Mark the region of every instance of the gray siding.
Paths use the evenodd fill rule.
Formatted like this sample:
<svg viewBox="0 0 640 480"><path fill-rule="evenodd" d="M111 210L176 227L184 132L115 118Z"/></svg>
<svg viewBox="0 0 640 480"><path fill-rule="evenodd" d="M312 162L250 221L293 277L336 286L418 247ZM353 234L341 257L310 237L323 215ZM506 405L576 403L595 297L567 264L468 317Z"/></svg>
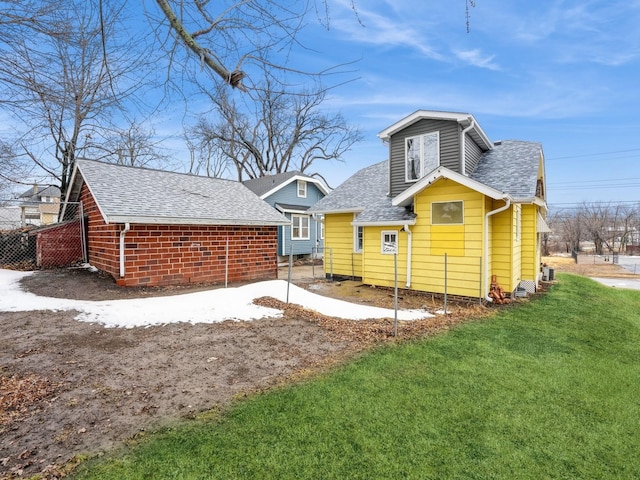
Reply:
<svg viewBox="0 0 640 480"><path fill-rule="evenodd" d="M460 173L460 147L459 143L460 129L458 123L454 121L423 119L395 134L391 137L389 146L391 185L391 196L395 197L414 184L405 182L405 138L417 135L439 131L440 139L440 165Z"/></svg>
<svg viewBox="0 0 640 480"><path fill-rule="evenodd" d="M465 174L468 176L472 174L475 170L479 162L483 152L480 148L469 136L465 134Z"/></svg>

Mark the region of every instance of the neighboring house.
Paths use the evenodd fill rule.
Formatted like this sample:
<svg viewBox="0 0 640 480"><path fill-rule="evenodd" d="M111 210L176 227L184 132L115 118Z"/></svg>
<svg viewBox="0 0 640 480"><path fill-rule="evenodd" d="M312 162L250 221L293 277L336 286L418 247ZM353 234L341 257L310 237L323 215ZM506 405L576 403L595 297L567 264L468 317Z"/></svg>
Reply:
<svg viewBox="0 0 640 480"><path fill-rule="evenodd" d="M19 197L21 213L21 222L22 226L29 225L34 225L38 226L45 225L49 225L57 222L60 208L60 201L61 193L59 188L54 186L39 186L34 184L30 189L25 192Z"/></svg>
<svg viewBox="0 0 640 480"><path fill-rule="evenodd" d="M150 286L208 282L215 283L277 278L277 228L290 222L239 182L140 168L136 168L78 159L74 168L67 196L69 202L82 201L86 224L87 255L90 264L112 275L120 286Z"/></svg>
<svg viewBox="0 0 640 480"><path fill-rule="evenodd" d="M253 192L286 216L291 221L291 225L281 226L278 233L278 253L282 258L291 254L297 257L322 254L324 245L322 223L313 218L308 212L309 208L323 198L328 193L328 189L323 182L315 178L294 171L271 175L249 180L242 182Z"/></svg>
<svg viewBox="0 0 640 480"><path fill-rule="evenodd" d="M310 213L324 215L326 255L332 254L331 264L325 260L326 274L359 277L367 284L393 286L396 261L400 286L423 291L487 299L494 278L505 292L513 292L519 286L530 292L535 291L540 275L542 233L548 230L545 220L546 210L544 157L540 143L517 141L491 142L471 114L419 110L382 131L378 136L389 145L389 160L362 169L311 208Z"/></svg>
<svg viewBox="0 0 640 480"><path fill-rule="evenodd" d="M13 205L15 206L0 206L0 231L12 230L20 228L22 226L21 215L21 207Z"/></svg>

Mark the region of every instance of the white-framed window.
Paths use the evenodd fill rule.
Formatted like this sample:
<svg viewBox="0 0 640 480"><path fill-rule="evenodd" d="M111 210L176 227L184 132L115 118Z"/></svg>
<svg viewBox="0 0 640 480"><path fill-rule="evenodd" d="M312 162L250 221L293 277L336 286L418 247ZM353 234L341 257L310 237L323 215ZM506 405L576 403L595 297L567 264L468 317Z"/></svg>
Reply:
<svg viewBox="0 0 640 480"><path fill-rule="evenodd" d="M381 231L381 254L394 254L398 253L398 231Z"/></svg>
<svg viewBox="0 0 640 480"><path fill-rule="evenodd" d="M450 201L446 202L432 202L432 212L431 219L433 225L457 224L462 225L464 222L464 205L463 201Z"/></svg>
<svg viewBox="0 0 640 480"><path fill-rule="evenodd" d="M300 198L306 198L307 196L307 182L302 180L297 180L297 196Z"/></svg>
<svg viewBox="0 0 640 480"><path fill-rule="evenodd" d="M292 215L291 240L309 240L309 224L310 220L308 215Z"/></svg>
<svg viewBox="0 0 640 480"><path fill-rule="evenodd" d="M438 167L440 163L439 133L438 131L416 136L405 138L405 180L408 182L413 182L418 180L431 171Z"/></svg>
<svg viewBox="0 0 640 480"><path fill-rule="evenodd" d="M357 252L362 252L363 248L364 228L363 226L354 226L354 251Z"/></svg>

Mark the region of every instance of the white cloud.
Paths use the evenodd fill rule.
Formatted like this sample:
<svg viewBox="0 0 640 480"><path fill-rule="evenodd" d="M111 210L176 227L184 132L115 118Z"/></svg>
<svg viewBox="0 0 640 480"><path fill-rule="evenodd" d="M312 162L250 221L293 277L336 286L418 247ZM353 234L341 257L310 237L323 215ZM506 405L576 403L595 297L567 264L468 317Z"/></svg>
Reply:
<svg viewBox="0 0 640 480"><path fill-rule="evenodd" d="M499 65L493 62L495 55L488 55L484 54L478 49L477 49L463 51L461 50L454 52L457 58L464 62L476 67L483 68L496 71L500 70Z"/></svg>

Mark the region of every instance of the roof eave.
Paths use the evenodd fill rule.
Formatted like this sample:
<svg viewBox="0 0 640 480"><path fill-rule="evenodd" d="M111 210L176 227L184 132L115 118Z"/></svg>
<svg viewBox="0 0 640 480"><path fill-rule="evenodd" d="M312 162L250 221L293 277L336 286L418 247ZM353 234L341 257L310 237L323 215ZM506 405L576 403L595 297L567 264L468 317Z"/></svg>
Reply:
<svg viewBox="0 0 640 480"><path fill-rule="evenodd" d="M409 220L405 220L383 221L358 221L356 220L350 223L353 226L395 226L416 225L416 219L411 219Z"/></svg>
<svg viewBox="0 0 640 480"><path fill-rule="evenodd" d="M427 119L448 120L455 121L466 126L473 123L474 129L484 144L487 150L491 149L493 145L489 138L472 115L468 113L456 112L446 112L426 110L418 110L380 132L377 136L383 141L388 141L392 135L422 119Z"/></svg>
<svg viewBox="0 0 640 480"><path fill-rule="evenodd" d="M312 177L308 177L300 175L294 175L294 176L279 184L268 191L259 196L263 200L288 185L294 181L301 180L306 182L315 184L323 193L326 196L329 192L328 188L325 186L323 182Z"/></svg>
<svg viewBox="0 0 640 480"><path fill-rule="evenodd" d="M122 224L126 223L135 224L162 225L225 225L248 226L271 226L290 225L291 223L288 219L278 220L246 219L248 220L207 218L192 218L170 217L155 217L120 215L110 215L104 220L108 224Z"/></svg>
<svg viewBox="0 0 640 480"><path fill-rule="evenodd" d="M421 179L412 186L392 199L392 206L407 206L411 204L414 196L418 194L436 181L442 179L449 179L491 198L496 199L503 199L510 196L505 193L483 184L466 176L450 170L445 167L439 167Z"/></svg>
<svg viewBox="0 0 640 480"><path fill-rule="evenodd" d="M361 207L354 208L353 206L348 208L338 209L311 209L306 212L313 214L332 214L353 213L361 213L365 209Z"/></svg>

